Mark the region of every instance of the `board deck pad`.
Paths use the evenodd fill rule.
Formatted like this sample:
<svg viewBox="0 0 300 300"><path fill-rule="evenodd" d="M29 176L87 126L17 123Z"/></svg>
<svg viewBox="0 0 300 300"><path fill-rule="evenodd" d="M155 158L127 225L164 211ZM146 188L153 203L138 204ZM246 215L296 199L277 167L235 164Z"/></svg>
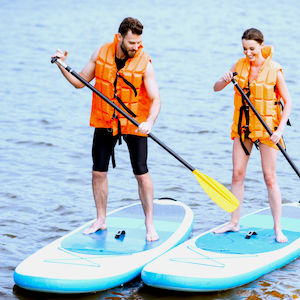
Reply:
<svg viewBox="0 0 300 300"><path fill-rule="evenodd" d="M271 209L266 209L249 216L245 219L245 223L241 218L241 224L249 224L253 221L253 226L240 225L240 232L229 232L217 234L211 232L198 238L194 244L199 248L213 252L219 253L242 254L252 254L263 253L280 249L285 247L292 243L300 237L300 208L289 206L282 206L282 218L281 220L283 232L288 239L288 243L280 243L276 242L273 228L268 228L273 225L273 219ZM255 231L258 235L253 235L248 239L245 238L249 231ZM261 225L258 228L257 225Z"/></svg>
<svg viewBox="0 0 300 300"><path fill-rule="evenodd" d="M285 229L283 232L288 239L288 243L280 243L276 242L273 229L265 229L253 227L247 227L241 226L240 231L238 232L230 232L218 234L212 233L199 237L195 243L196 246L201 249L217 253L244 254L254 254L267 252L277 250L286 247L300 237L300 232L286 231ZM253 235L248 239L245 238L247 234L250 230L255 231L258 235Z"/></svg>
<svg viewBox="0 0 300 300"><path fill-rule="evenodd" d="M86 235L81 232L78 232L64 239L61 244L61 247L68 251L85 254L96 255L128 255L135 253L152 249L164 243L176 230L180 225L185 215L185 211L182 206L154 204L154 224L160 240L151 242L146 241L145 236L144 213L141 205L137 205L126 208L119 212L107 216L107 220L108 230L100 230L92 234ZM124 230L125 234L120 236L120 238L115 238L115 236L119 230ZM168 223L165 222L167 219Z"/></svg>

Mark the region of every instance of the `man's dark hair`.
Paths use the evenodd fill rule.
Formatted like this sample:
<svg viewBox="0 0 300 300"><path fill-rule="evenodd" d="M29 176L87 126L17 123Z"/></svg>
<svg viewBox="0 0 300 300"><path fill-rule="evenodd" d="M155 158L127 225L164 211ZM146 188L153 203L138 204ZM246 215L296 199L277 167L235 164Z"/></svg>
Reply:
<svg viewBox="0 0 300 300"><path fill-rule="evenodd" d="M139 20L129 17L128 17L124 19L120 25L119 29L119 33L123 36L121 37L125 37L129 30L131 30L133 34L141 35L143 31L143 26L140 22Z"/></svg>

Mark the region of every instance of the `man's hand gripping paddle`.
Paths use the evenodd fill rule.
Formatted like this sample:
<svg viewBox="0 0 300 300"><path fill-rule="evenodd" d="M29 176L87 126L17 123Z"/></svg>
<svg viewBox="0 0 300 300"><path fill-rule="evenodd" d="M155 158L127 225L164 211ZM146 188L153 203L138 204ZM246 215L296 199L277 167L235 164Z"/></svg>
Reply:
<svg viewBox="0 0 300 300"><path fill-rule="evenodd" d="M234 78L232 78L232 82L237 89L250 107L256 116L268 133L271 136L273 133L264 120L260 115L256 109L243 90L238 83ZM277 145L279 149L285 157L292 167L298 176L300 177L300 173L298 169L289 156L286 151L280 143L279 141L276 145ZM238 72L234 72L232 76L236 76Z"/></svg>
<svg viewBox="0 0 300 300"><path fill-rule="evenodd" d="M228 212L233 212L239 206L239 202L237 198L225 187L217 181L202 173L193 167L184 160L167 146L163 143L151 133L147 135L151 138L163 148L171 154L185 166L192 171L199 183L207 194L215 203ZM133 118L115 104L109 99L101 93L93 86L72 69L64 62L56 57L51 59L51 63L55 63L61 66L75 77L90 89L96 94L109 104L116 110L130 121L136 126L138 127L140 124Z"/></svg>

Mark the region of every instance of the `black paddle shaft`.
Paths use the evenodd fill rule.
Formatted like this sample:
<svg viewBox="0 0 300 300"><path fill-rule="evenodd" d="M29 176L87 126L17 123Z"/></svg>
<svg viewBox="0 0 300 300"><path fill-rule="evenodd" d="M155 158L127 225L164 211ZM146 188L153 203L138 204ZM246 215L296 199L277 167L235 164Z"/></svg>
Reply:
<svg viewBox="0 0 300 300"><path fill-rule="evenodd" d="M108 98L101 93L93 86L83 78L76 72L71 68L64 62L57 57L55 57L51 59L51 63L57 63L81 82L90 89L96 94L109 104L116 110L125 117L136 126L138 127L140 124L133 118L124 111L114 103ZM157 137L151 133L147 135L151 138L163 148L167 151L172 155L184 165L193 172L196 169L193 167L183 159L171 149L157 138Z"/></svg>
<svg viewBox="0 0 300 300"><path fill-rule="evenodd" d="M238 83L233 77L232 80L231 80L240 93L247 103L251 108L254 113L266 130L270 136L273 134L273 133L264 120L260 115L256 109L243 90ZM276 145L277 145L280 150L292 167L298 176L300 177L300 173L298 169L289 156L286 151L280 143L279 141ZM236 76L238 72L234 72L232 76Z"/></svg>

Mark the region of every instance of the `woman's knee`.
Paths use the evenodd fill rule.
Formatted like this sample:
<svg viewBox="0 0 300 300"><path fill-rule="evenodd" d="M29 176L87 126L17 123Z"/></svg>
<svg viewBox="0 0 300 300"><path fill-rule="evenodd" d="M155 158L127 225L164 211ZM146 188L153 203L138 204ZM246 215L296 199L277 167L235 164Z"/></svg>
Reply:
<svg viewBox="0 0 300 300"><path fill-rule="evenodd" d="M233 169L232 178L232 183L235 184L242 183L244 181L246 173L244 170L235 169L234 171Z"/></svg>
<svg viewBox="0 0 300 300"><path fill-rule="evenodd" d="M266 185L268 189L274 189L278 184L277 180L276 175L275 173L267 173L269 174L264 174L264 178Z"/></svg>

